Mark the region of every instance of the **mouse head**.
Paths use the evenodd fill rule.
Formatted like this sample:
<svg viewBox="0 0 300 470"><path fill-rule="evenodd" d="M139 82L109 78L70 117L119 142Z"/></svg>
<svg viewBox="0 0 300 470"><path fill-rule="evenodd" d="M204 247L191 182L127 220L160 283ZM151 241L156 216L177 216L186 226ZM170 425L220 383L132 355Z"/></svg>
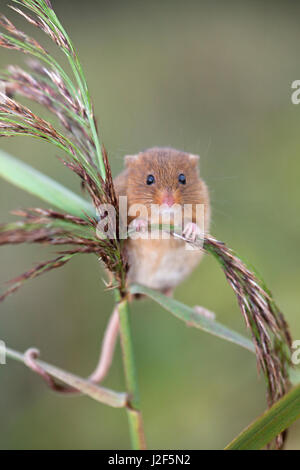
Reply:
<svg viewBox="0 0 300 470"><path fill-rule="evenodd" d="M201 188L201 181L199 177L198 163L199 157L194 155L168 148L152 148L140 153L136 155L130 155L125 157L126 165L128 173L128 200L129 204L143 204L149 208L151 204L172 206L174 204L199 204L203 203L203 194Z"/></svg>

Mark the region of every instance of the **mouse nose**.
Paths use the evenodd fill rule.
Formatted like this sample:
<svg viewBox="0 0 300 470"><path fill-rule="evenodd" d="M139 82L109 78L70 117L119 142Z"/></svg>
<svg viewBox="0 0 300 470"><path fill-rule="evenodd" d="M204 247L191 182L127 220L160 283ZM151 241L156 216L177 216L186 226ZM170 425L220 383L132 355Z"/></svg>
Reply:
<svg viewBox="0 0 300 470"><path fill-rule="evenodd" d="M170 207L173 206L174 202L175 202L174 197L172 193L168 191L167 191L163 193L162 198L162 204L165 204Z"/></svg>

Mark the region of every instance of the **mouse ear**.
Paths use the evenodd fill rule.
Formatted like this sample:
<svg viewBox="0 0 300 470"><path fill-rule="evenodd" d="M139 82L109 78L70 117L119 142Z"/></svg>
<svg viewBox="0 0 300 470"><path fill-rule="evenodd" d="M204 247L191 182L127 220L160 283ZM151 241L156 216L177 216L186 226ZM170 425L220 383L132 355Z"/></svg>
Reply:
<svg viewBox="0 0 300 470"><path fill-rule="evenodd" d="M191 154L189 154L189 159L196 164L197 164L200 158L199 155Z"/></svg>
<svg viewBox="0 0 300 470"><path fill-rule="evenodd" d="M126 166L130 166L130 164L134 163L138 158L138 154L136 155L126 155L125 158L125 162Z"/></svg>

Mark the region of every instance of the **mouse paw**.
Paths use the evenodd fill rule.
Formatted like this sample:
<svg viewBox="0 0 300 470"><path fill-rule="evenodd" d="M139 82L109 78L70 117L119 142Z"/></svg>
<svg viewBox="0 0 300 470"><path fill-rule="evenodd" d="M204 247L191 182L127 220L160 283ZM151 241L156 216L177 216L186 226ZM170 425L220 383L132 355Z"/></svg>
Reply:
<svg viewBox="0 0 300 470"><path fill-rule="evenodd" d="M193 242L195 242L198 236L200 236L202 233L200 229L197 224L196 224L192 222L188 222L184 228L183 233L184 237L185 237Z"/></svg>
<svg viewBox="0 0 300 470"><path fill-rule="evenodd" d="M198 314L210 320L214 321L216 318L216 314L213 312L209 310L204 307L196 305L195 307L194 305L194 311Z"/></svg>
<svg viewBox="0 0 300 470"><path fill-rule="evenodd" d="M148 229L148 222L146 219L140 218L138 217L131 222L130 226L137 232L145 233Z"/></svg>

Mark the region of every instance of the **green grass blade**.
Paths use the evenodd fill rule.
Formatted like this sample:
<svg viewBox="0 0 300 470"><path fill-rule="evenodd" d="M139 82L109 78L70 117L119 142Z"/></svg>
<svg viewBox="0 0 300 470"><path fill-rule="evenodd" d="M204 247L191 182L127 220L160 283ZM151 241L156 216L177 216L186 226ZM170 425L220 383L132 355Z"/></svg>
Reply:
<svg viewBox="0 0 300 470"><path fill-rule="evenodd" d="M0 176L9 182L34 195L63 211L72 215L82 217L85 213L91 216L95 216L95 210L91 204L62 185L26 164L10 155L2 150L0 150Z"/></svg>
<svg viewBox="0 0 300 470"><path fill-rule="evenodd" d="M286 429L295 421L300 417L300 385L293 389L281 399L277 402L267 411L260 417L251 424L224 449L226 450L257 450L261 449L274 439L275 437Z"/></svg>
<svg viewBox="0 0 300 470"><path fill-rule="evenodd" d="M236 344L254 353L255 349L253 344L249 339L213 320L210 320L198 314L191 308L183 304L178 301L165 296L162 294L147 287L135 284L130 287L130 292L133 294L143 294L149 297L171 313L179 319L184 321L189 325L200 329L208 333Z"/></svg>

